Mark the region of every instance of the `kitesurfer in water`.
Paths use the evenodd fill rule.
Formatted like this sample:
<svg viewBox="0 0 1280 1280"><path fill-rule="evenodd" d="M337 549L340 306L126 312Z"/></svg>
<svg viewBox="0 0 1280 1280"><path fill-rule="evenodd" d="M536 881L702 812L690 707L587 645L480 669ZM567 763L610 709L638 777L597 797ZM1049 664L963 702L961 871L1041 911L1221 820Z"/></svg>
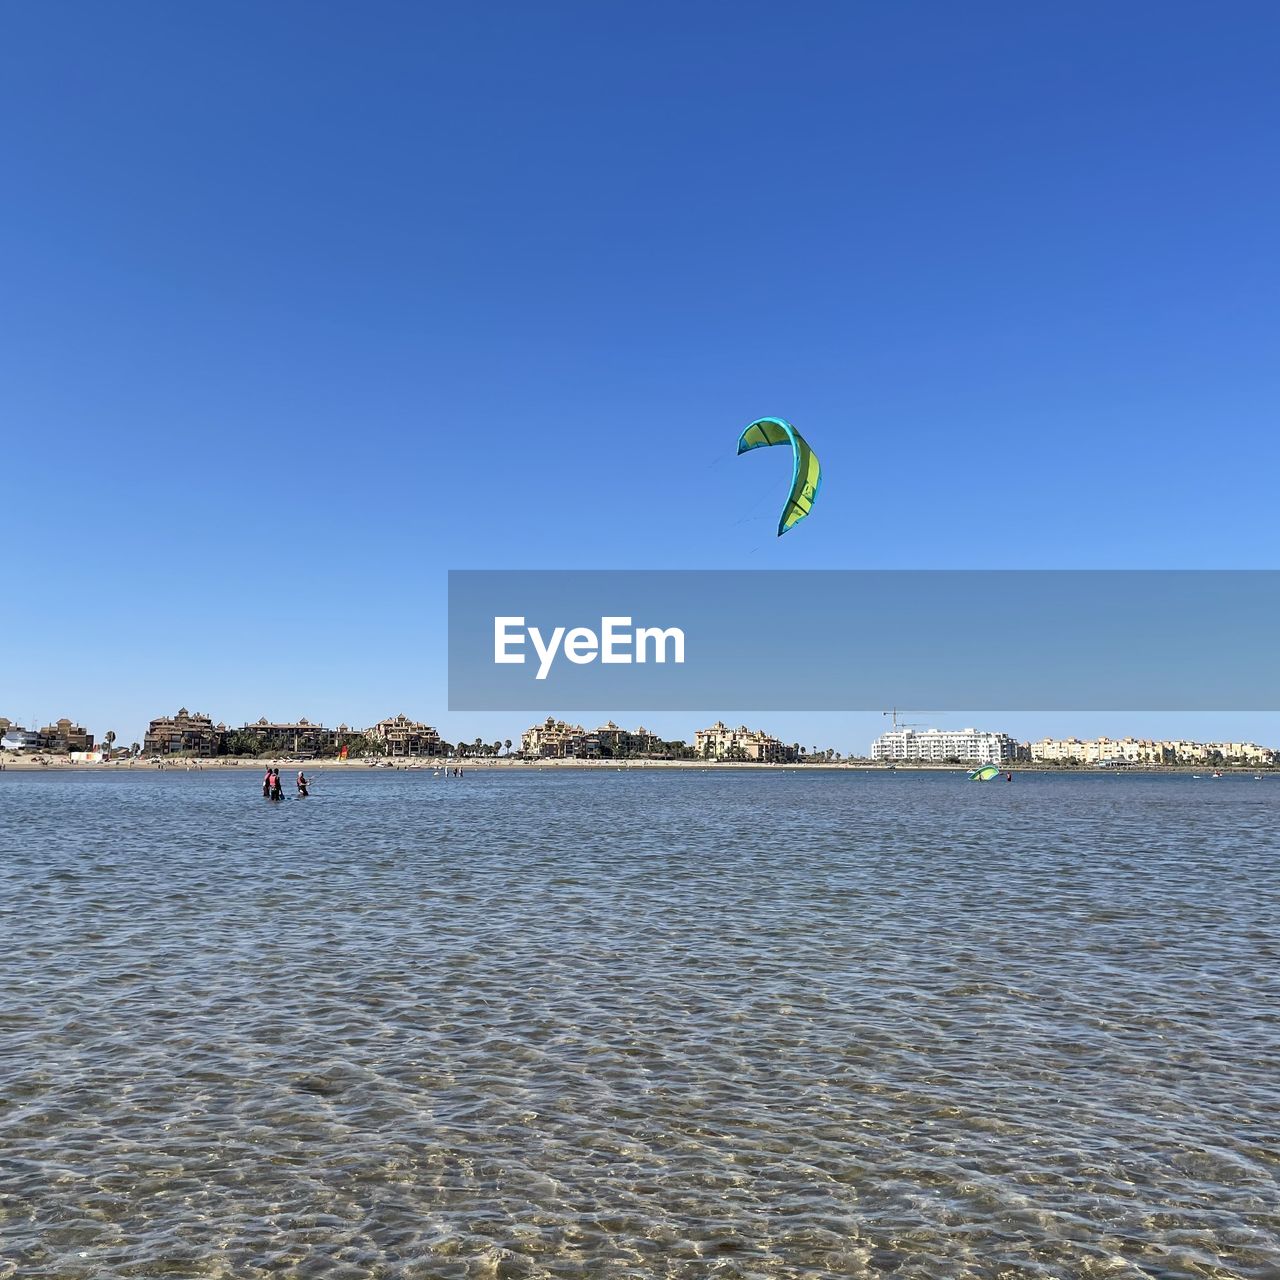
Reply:
<svg viewBox="0 0 1280 1280"><path fill-rule="evenodd" d="M273 768L270 795L272 800L277 801L282 800L282 789L279 772L278 768Z"/></svg>
<svg viewBox="0 0 1280 1280"><path fill-rule="evenodd" d="M308 797L308 781L304 772L299 771L297 777L297 790L300 797Z"/></svg>
<svg viewBox="0 0 1280 1280"><path fill-rule="evenodd" d="M272 778L272 770L269 766L264 774L262 793L264 798L268 798L271 792Z"/></svg>

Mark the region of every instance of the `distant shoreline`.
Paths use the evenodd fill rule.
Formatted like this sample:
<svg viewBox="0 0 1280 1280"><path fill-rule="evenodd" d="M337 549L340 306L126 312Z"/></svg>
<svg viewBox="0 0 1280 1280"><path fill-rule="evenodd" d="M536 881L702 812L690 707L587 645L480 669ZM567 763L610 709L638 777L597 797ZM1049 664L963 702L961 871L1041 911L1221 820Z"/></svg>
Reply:
<svg viewBox="0 0 1280 1280"><path fill-rule="evenodd" d="M911 772L966 773L977 766L920 762L888 764L865 762L781 762L619 759L586 760L573 758L529 760L509 757L448 760L414 757L300 760L294 757L166 757L156 760L145 758L93 763L71 762L67 757L5 756L2 761L7 771L26 772L62 771L83 773L120 772L264 771L270 766L293 772L356 771L378 769L427 772L460 767L465 774L498 770L521 771L561 770L604 771L656 770L748 771L833 771L875 773ZM1215 772L1244 775L1280 773L1280 767L1207 764L1109 767L1028 762L1000 764L1001 772L1072 774L1205 774Z"/></svg>

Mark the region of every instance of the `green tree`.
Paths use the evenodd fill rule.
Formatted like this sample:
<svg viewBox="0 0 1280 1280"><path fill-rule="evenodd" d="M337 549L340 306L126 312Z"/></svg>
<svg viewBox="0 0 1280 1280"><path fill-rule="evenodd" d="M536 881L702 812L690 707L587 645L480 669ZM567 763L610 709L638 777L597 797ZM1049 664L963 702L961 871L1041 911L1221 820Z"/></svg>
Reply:
<svg viewBox="0 0 1280 1280"><path fill-rule="evenodd" d="M259 735L250 731L241 729L232 731L227 738L227 754L234 756L260 756L265 754L266 750L265 740Z"/></svg>
<svg viewBox="0 0 1280 1280"><path fill-rule="evenodd" d="M365 734L350 734L342 743L336 744L339 751L343 745L347 747L349 757L354 758L381 756L386 754L387 748L385 741L379 737Z"/></svg>

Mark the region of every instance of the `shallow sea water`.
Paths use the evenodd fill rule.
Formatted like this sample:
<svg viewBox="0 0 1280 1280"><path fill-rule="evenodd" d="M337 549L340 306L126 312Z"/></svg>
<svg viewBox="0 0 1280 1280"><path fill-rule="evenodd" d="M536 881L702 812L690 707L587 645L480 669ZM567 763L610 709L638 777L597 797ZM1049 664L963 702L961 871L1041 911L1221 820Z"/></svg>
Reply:
<svg viewBox="0 0 1280 1280"><path fill-rule="evenodd" d="M958 775L707 772L470 772L461 781L388 771L317 772L310 800L262 801L255 772L0 775L0 1277L111 1280L116 1277L904 1277L1280 1277L1280 779L1018 775L1013 784L971 785Z"/></svg>

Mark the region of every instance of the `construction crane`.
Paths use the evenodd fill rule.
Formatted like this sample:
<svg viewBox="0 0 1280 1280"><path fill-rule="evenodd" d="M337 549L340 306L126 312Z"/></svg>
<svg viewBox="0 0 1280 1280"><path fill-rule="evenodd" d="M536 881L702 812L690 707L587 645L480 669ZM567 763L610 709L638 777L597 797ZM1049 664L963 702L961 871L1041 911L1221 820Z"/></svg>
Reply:
<svg viewBox="0 0 1280 1280"><path fill-rule="evenodd" d="M883 711L881 716L887 716L891 717L892 729L921 727L918 723L899 721L899 715L903 713L911 713L895 707L890 710Z"/></svg>

